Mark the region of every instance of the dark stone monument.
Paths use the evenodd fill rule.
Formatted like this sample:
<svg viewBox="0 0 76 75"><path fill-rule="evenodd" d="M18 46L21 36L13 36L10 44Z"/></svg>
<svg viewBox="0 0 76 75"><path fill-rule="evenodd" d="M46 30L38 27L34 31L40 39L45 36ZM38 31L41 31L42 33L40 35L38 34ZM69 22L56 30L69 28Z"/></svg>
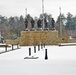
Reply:
<svg viewBox="0 0 76 75"><path fill-rule="evenodd" d="M32 28L34 28L35 21L34 21L32 17L31 24Z"/></svg>
<svg viewBox="0 0 76 75"><path fill-rule="evenodd" d="M45 25L45 29L49 28L48 27L48 23L46 17L44 20Z"/></svg>
<svg viewBox="0 0 76 75"><path fill-rule="evenodd" d="M52 25L52 29L55 29L55 21L53 17L51 21Z"/></svg>
<svg viewBox="0 0 76 75"><path fill-rule="evenodd" d="M42 23L40 19L37 21L37 24L38 28L41 28L41 23Z"/></svg>
<svg viewBox="0 0 76 75"><path fill-rule="evenodd" d="M28 25L28 21L29 20L25 19L25 29L27 29Z"/></svg>

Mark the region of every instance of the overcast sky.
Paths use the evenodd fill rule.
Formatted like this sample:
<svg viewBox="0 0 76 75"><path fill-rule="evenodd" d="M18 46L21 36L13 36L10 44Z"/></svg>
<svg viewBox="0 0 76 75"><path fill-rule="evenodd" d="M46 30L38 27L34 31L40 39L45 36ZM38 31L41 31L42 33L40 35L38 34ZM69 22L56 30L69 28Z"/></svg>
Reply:
<svg viewBox="0 0 76 75"><path fill-rule="evenodd" d="M37 16L38 18L40 13L41 15L42 11L42 0L0 0L0 15L8 17L13 16L18 16L22 15L25 16L25 8L27 8L27 13L31 15L33 17ZM74 15L76 15L76 0L44 0L44 8L45 8L44 12L46 12L52 14L52 18L53 17L56 19L59 14L59 7L61 6L62 13L64 13L65 17L68 12L69 12Z"/></svg>

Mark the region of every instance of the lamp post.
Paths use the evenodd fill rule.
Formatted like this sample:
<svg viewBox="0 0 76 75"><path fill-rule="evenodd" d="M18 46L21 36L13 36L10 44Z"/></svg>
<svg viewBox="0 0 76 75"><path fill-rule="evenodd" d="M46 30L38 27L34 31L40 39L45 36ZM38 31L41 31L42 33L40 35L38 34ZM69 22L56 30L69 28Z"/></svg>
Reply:
<svg viewBox="0 0 76 75"><path fill-rule="evenodd" d="M62 37L62 24L61 21L62 23L61 18L61 6L60 8L60 27L59 32L59 36Z"/></svg>
<svg viewBox="0 0 76 75"><path fill-rule="evenodd" d="M25 10L25 15L27 19L27 7Z"/></svg>
<svg viewBox="0 0 76 75"><path fill-rule="evenodd" d="M42 11L43 19L42 22L43 20L42 24L42 28L44 31L44 0L42 0Z"/></svg>
<svg viewBox="0 0 76 75"><path fill-rule="evenodd" d="M27 14L27 7L25 10L25 30L28 30L28 25Z"/></svg>

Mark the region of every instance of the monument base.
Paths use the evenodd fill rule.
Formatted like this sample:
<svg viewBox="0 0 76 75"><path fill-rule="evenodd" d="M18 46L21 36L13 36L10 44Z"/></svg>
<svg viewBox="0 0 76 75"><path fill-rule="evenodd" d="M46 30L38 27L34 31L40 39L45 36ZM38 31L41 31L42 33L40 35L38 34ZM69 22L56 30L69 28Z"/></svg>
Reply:
<svg viewBox="0 0 76 75"><path fill-rule="evenodd" d="M32 46L44 44L43 45L45 44L46 45L59 45L59 43L76 43L76 40L72 39L71 40L67 38L69 37L59 37L58 32L59 31L53 30L44 30L42 31L21 31L21 36L15 40L6 40L6 43L9 44L17 45L18 44L22 46Z"/></svg>
<svg viewBox="0 0 76 75"><path fill-rule="evenodd" d="M54 30L50 30L48 31L21 31L21 38L20 36L19 41L20 45L25 46L38 45L42 44L51 45L57 45L59 43L68 41L66 40L68 39L63 39L58 37L58 31Z"/></svg>

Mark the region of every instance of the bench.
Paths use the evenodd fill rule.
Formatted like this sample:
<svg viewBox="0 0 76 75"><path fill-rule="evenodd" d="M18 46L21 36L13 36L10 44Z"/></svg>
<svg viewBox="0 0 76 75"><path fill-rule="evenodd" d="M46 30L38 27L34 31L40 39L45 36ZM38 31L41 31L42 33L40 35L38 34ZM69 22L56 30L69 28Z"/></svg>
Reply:
<svg viewBox="0 0 76 75"><path fill-rule="evenodd" d="M11 44L12 48L12 50L14 50L13 46L14 48L14 45L17 45L17 49L19 49L19 44L15 44Z"/></svg>
<svg viewBox="0 0 76 75"><path fill-rule="evenodd" d="M6 44L0 44L0 47L5 47L5 52L7 52L7 47L12 47Z"/></svg>

